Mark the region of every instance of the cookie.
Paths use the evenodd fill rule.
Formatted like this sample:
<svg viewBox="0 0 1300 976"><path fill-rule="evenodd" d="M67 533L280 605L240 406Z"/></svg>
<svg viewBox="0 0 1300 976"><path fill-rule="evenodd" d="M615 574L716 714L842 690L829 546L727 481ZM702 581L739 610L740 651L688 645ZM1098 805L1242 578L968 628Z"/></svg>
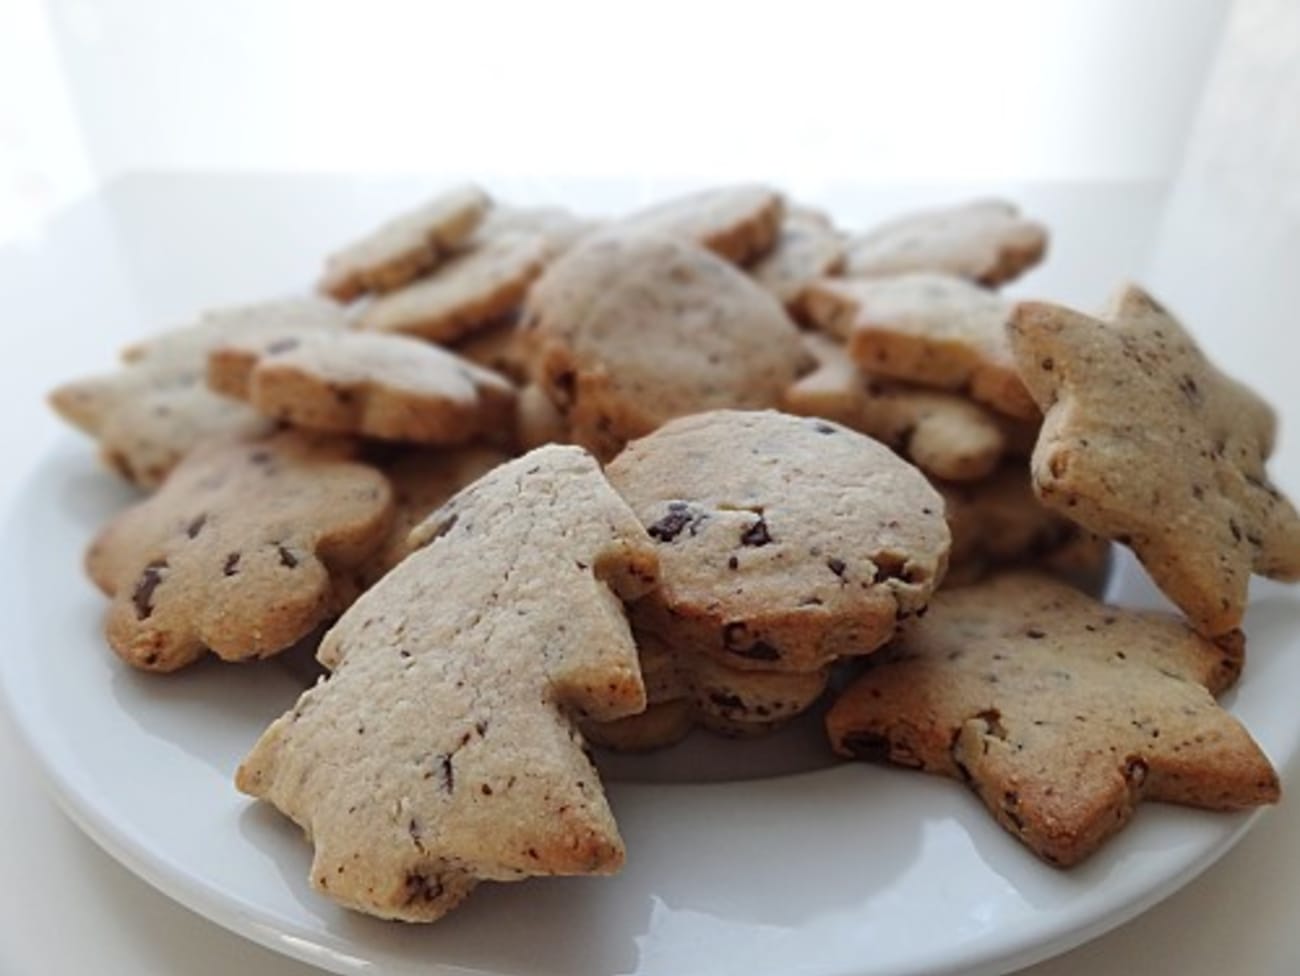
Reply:
<svg viewBox="0 0 1300 976"><path fill-rule="evenodd" d="M440 445L458 444L484 436L509 436L515 412L515 388L500 375L481 368L439 347L403 336L349 332L249 339L224 343L209 354L208 384L219 392L246 400L262 415L303 428L391 440Z"/></svg>
<svg viewBox="0 0 1300 976"><path fill-rule="evenodd" d="M996 568L1027 563L1078 580L1096 580L1104 574L1110 544L1041 504L1034 493L1027 468L1023 463L1006 464L987 479L974 482L940 482L935 485L944 499L952 540L946 586L977 580Z"/></svg>
<svg viewBox="0 0 1300 976"><path fill-rule="evenodd" d="M779 723L794 717L811 707L823 693L829 681L829 669L823 668L807 671L776 671L733 668L711 656L676 644L648 631L634 630L647 700L652 704L682 699L690 703L694 716L710 715L731 721L752 724Z"/></svg>
<svg viewBox="0 0 1300 976"><path fill-rule="evenodd" d="M778 237L772 250L753 264L748 270L751 276L792 312L797 308L804 289L813 282L835 273L842 266L844 253L843 238L825 213L808 208L793 207L786 209Z"/></svg>
<svg viewBox="0 0 1300 976"><path fill-rule="evenodd" d="M334 670L263 734L237 772L238 788L270 802L304 828L316 847L310 875L312 887L347 907L383 918L430 922L456 906L480 880L513 881L536 875L610 874L620 868L625 854L597 772L585 753L575 720L613 720L644 710L644 691L621 599L637 598L655 583L656 550L624 503L614 494L589 455L577 448L552 445L502 465L460 493L412 534L422 547L359 599L324 638L318 658Z"/></svg>
<svg viewBox="0 0 1300 976"><path fill-rule="evenodd" d="M471 249L503 235L522 234L534 235L543 239L551 256L559 256L584 236L599 227L597 222L583 219L560 207L521 207L498 204L493 207L468 241L467 246Z"/></svg>
<svg viewBox="0 0 1300 976"><path fill-rule="evenodd" d="M1065 867L1083 860L1126 823L1142 798L1228 811L1277 801L1278 775L1244 728L1213 699L1234 681L1242 663L1240 639L1225 647L1206 641L1173 616L1107 607L1060 583L1032 574L1005 574L984 584L937 593L925 618L911 622L897 648L900 655L866 671L832 707L825 720L832 745L843 756L892 762L966 781L1007 831L1050 863Z"/></svg>
<svg viewBox="0 0 1300 976"><path fill-rule="evenodd" d="M923 609L943 575L950 541L941 499L919 472L874 440L828 421L769 412L727 411L708 412L671 421L652 434L634 442L607 467L607 475L658 545L662 585L632 609L637 626L678 647L714 655L733 668L811 672L841 656L869 654L890 638L898 622Z"/></svg>
<svg viewBox="0 0 1300 976"><path fill-rule="evenodd" d="M362 329L380 332L401 333L443 343L455 343L512 313L521 305L528 288L552 255L546 239L531 233L497 235L472 250L462 252L439 267L434 274L377 297L359 314L358 323Z"/></svg>
<svg viewBox="0 0 1300 976"><path fill-rule="evenodd" d="M895 219L848 241L844 271L847 277L882 277L917 271L934 271L955 275L990 287L1012 280L1041 261L1046 250L1048 235L1042 224L1021 217L1016 207L1008 202L990 199L916 212Z"/></svg>
<svg viewBox="0 0 1300 976"><path fill-rule="evenodd" d="M564 417L546 394L535 384L528 384L519 391L516 407L515 430L515 441L522 450L530 450L548 443L569 443L569 429Z"/></svg>
<svg viewBox="0 0 1300 976"><path fill-rule="evenodd" d="M89 575L112 601L104 624L110 646L127 662L145 670L172 671L198 660L208 649L227 662L266 657L286 649L342 609L343 596L354 591L340 583L380 545L389 527L393 507L389 485L379 471L353 460L354 448L350 442L285 432L257 440L216 441L199 446L177 466L158 493L119 514L96 537L85 559Z"/></svg>
<svg viewBox="0 0 1300 976"><path fill-rule="evenodd" d="M934 388L968 393L972 399L1009 416L1036 421L1039 412L1018 374L1005 333L1012 305L993 293L952 276L928 271L868 280L823 280L807 288L802 308L817 327L846 341L848 353L865 373Z"/></svg>
<svg viewBox="0 0 1300 976"><path fill-rule="evenodd" d="M194 323L133 344L122 352L123 363L116 373L69 382L50 393L50 404L63 418L98 441L105 462L133 484L146 489L156 489L178 463L198 444L215 437L254 436L268 432L272 425L247 406L211 392L204 383L207 353L223 341L266 334L341 330L347 322L343 312L337 304L318 299L285 299L206 312Z"/></svg>
<svg viewBox="0 0 1300 976"><path fill-rule="evenodd" d="M684 698L649 704L643 712L606 722L587 721L581 724L582 732L587 741L597 746L619 752L647 752L671 746L686 737L695 725L690 702Z"/></svg>
<svg viewBox="0 0 1300 976"><path fill-rule="evenodd" d="M550 267L530 293L523 325L535 347L538 382L565 417L572 437L604 459L612 456L630 439L646 434L671 418L722 407L755 408L775 406L806 360L798 332L778 302L732 265L688 242L664 236L604 234L585 240Z"/></svg>
<svg viewBox="0 0 1300 976"><path fill-rule="evenodd" d="M480 366L509 378L514 383L521 386L527 383L532 373L532 352L523 332L518 327L518 315L511 313L462 339L446 346L451 352Z"/></svg>
<svg viewBox="0 0 1300 976"><path fill-rule="evenodd" d="M381 467L393 491L394 517L384 541L359 569L360 588L365 589L374 584L415 549L408 539L411 531L457 492L510 458L502 452L492 447L475 445L450 450L428 451L407 454Z"/></svg>
<svg viewBox="0 0 1300 976"><path fill-rule="evenodd" d="M784 200L778 192L760 185L737 185L705 190L670 199L638 212L619 222L619 230L635 233L663 234L691 241L738 265L748 265L769 252L777 242L784 214Z"/></svg>
<svg viewBox="0 0 1300 976"><path fill-rule="evenodd" d="M818 367L802 377L785 392L782 406L793 414L830 419L885 443L931 475L942 479L963 481L984 478L992 472L1009 449L1006 424L980 406L954 394L932 391L894 382L882 381L862 374L839 343L815 332L804 335L805 345Z"/></svg>
<svg viewBox="0 0 1300 976"><path fill-rule="evenodd" d="M1205 635L1213 636L1233 631L1243 620L1251 572L1291 582L1300 578L1300 516L1269 480L1265 466L1275 438L1275 417L1269 406L1249 389L1218 371L1174 318L1140 287L1123 287L1101 320L1055 305L1035 302L1019 304L1012 319L1011 338L1018 365L1046 417L1032 461L1034 488L1044 504L1099 535L1132 548L1158 586Z"/></svg>
<svg viewBox="0 0 1300 976"><path fill-rule="evenodd" d="M327 258L325 271L318 287L321 292L348 303L367 292L385 292L401 287L438 266L471 235L489 213L491 202L486 193L473 184L463 184L445 191L418 208L392 219L357 241Z"/></svg>

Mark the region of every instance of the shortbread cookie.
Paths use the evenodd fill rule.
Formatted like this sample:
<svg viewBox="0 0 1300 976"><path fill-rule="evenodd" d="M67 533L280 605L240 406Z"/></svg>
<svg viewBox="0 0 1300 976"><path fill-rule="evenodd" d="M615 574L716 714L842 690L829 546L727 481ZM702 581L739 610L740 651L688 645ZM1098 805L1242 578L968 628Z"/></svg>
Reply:
<svg viewBox="0 0 1300 976"><path fill-rule="evenodd" d="M834 273L842 266L844 253L843 236L837 231L829 217L820 211L799 207L793 207L786 210L774 248L749 268L751 276L791 311L795 309L804 290L809 284Z"/></svg>
<svg viewBox="0 0 1300 976"><path fill-rule="evenodd" d="M921 211L892 220L848 242L844 273L850 277L881 277L916 271L945 272L992 287L1013 279L1042 260L1049 235L1041 224L1021 217L1013 204L998 200L977 200L953 206Z"/></svg>
<svg viewBox="0 0 1300 976"><path fill-rule="evenodd" d="M1202 633L1213 636L1229 632L1242 622L1251 572L1291 582L1300 578L1300 516L1269 480L1265 466L1275 435L1275 414L1261 398L1211 364L1176 320L1140 287L1123 288L1101 320L1047 303L1024 303L1016 308L1010 336L1026 384L1047 415L1032 462L1035 490L1046 505L1097 534L1131 547L1163 592L1184 611Z"/></svg>
<svg viewBox="0 0 1300 976"><path fill-rule="evenodd" d="M657 542L662 568L661 587L633 608L639 626L675 645L715 655L734 668L811 672L840 656L870 654L889 638L900 620L923 609L944 573L950 540L941 499L918 471L876 441L834 423L773 412L715 411L674 420L632 444L609 465L606 473Z"/></svg>
<svg viewBox="0 0 1300 976"><path fill-rule="evenodd" d="M378 297L363 310L357 320L361 328L373 331L402 333L442 343L454 343L490 325L519 308L531 283L541 272L552 253L546 240L534 233L500 234L444 263L434 274Z"/></svg>
<svg viewBox="0 0 1300 976"><path fill-rule="evenodd" d="M777 242L784 213L784 201L778 192L760 185L737 185L701 191L670 199L638 212L619 222L619 229L637 233L665 234L695 242L734 264L747 265L767 254Z"/></svg>
<svg viewBox="0 0 1300 976"><path fill-rule="evenodd" d="M412 535L423 546L361 598L325 637L318 657L335 670L266 731L238 771L237 786L270 802L303 827L316 847L310 876L313 887L347 907L384 918L430 922L456 906L480 880L513 881L536 875L610 874L621 866L625 852L596 771L586 755L575 719L612 720L643 710L646 702L621 598L637 598L656 582L656 549L589 455L574 447L545 447L497 468L455 497Z"/></svg>
<svg viewBox="0 0 1300 976"><path fill-rule="evenodd" d="M157 494L116 516L96 538L87 555L87 571L112 601L105 625L110 646L129 664L152 671L172 671L198 660L208 649L229 662L265 657L286 649L343 608L341 581L382 543L393 515L390 486L378 470L353 461L354 447L348 442L287 432L252 441L216 441L197 448L177 467Z"/></svg>
<svg viewBox="0 0 1300 976"><path fill-rule="evenodd" d="M862 374L839 343L815 332L804 335L805 345L818 367L800 378L783 396L784 408L794 414L829 419L880 440L935 477L948 480L981 479L991 473L1008 450L1006 424L980 406L954 394L926 390L904 384L881 381Z"/></svg>
<svg viewBox="0 0 1300 976"><path fill-rule="evenodd" d="M504 235L529 234L542 238L551 257L557 257L599 226L597 222L584 219L560 207L521 207L497 204L488 213L468 242L468 247L472 248Z"/></svg>
<svg viewBox="0 0 1300 976"><path fill-rule="evenodd" d="M451 450L429 451L407 454L381 467L393 490L395 515L385 540L358 570L361 589L367 588L397 565L416 548L409 540L410 532L457 492L510 458L495 448L475 445Z"/></svg>
<svg viewBox="0 0 1300 976"><path fill-rule="evenodd" d="M953 276L926 271L885 278L818 282L808 289L802 306L818 328L846 341L849 355L868 374L940 389L966 392L973 399L1007 415L1034 421L1039 411L1018 375L1005 332L1012 305L997 295Z"/></svg>
<svg viewBox="0 0 1300 976"><path fill-rule="evenodd" d="M729 263L688 242L664 236L603 234L586 240L552 265L530 293L524 325L536 347L538 380L565 417L573 438L605 459L615 454L627 440L648 433L670 418L722 407L755 408L775 406L806 360L799 333L777 301Z"/></svg>
<svg viewBox="0 0 1300 976"><path fill-rule="evenodd" d="M208 356L208 384L219 392L245 400L262 415L305 428L391 440L440 445L460 444L483 436L509 437L515 412L515 391L506 379L434 345L404 336L350 332L253 339L223 343Z"/></svg>
<svg viewBox="0 0 1300 976"><path fill-rule="evenodd" d="M587 721L581 725L583 736L592 744L618 752L647 752L671 746L686 737L695 725L690 701L678 699L649 704L643 712L610 721L601 722Z"/></svg>
<svg viewBox="0 0 1300 976"><path fill-rule="evenodd" d="M157 488L180 460L197 445L213 437L252 436L267 432L272 426L247 406L210 392L204 381L208 352L223 341L262 335L342 330L347 320L338 304L318 299L286 299L204 312L195 323L135 343L122 352L124 363L117 372L67 383L50 394L51 405L65 419L98 441L104 461L128 480L145 489Z"/></svg>
<svg viewBox="0 0 1300 976"><path fill-rule="evenodd" d="M532 351L524 332L518 328L518 315L511 313L501 319L478 330L463 339L447 346L455 354L480 366L500 374L521 386L527 383L532 373Z"/></svg>
<svg viewBox="0 0 1300 976"><path fill-rule="evenodd" d="M327 258L325 272L319 285L321 291L341 301L350 301L369 291L390 291L408 283L439 265L471 235L489 212L491 201L485 192L471 184L464 184L445 191L419 208L394 218L354 243Z"/></svg>
<svg viewBox="0 0 1300 976"><path fill-rule="evenodd" d="M568 443L570 439L568 426L564 417L544 391L535 384L529 384L519 391L516 407L515 438L517 445L524 450L530 450L548 443Z"/></svg>
<svg viewBox="0 0 1300 976"><path fill-rule="evenodd" d="M811 707L825 690L829 681L829 669L821 668L803 672L744 669L734 668L712 656L677 644L649 631L635 630L634 634L648 702L652 704L680 699L690 702L694 715L713 715L732 721L747 723L778 723L794 717Z"/></svg>
<svg viewBox="0 0 1300 976"><path fill-rule="evenodd" d="M866 671L831 708L826 722L833 748L843 756L883 760L960 779L971 786L1005 828L1048 862L1065 867L1083 860L1125 824L1142 798L1230 811L1278 800L1278 775L1244 728L1213 699L1237 677L1242 661L1240 635L1227 648L1205 640L1172 616L1107 607L1064 585L1033 574L1005 574L984 584L937 593L924 620L914 620L897 646L900 655Z"/></svg>
<svg viewBox="0 0 1300 976"><path fill-rule="evenodd" d="M985 480L964 483L944 482L935 485L944 499L952 541L946 585L974 581L995 568L1028 563L1047 570L1085 579L1104 570L1110 544L1041 504L1035 496L1026 465L1020 462L1006 465Z"/></svg>

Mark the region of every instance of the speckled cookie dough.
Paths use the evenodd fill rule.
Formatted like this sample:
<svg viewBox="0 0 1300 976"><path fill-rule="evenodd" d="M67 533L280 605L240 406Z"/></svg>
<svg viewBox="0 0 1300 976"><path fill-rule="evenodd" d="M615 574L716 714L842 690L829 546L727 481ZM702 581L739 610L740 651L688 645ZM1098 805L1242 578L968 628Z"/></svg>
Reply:
<svg viewBox="0 0 1300 976"><path fill-rule="evenodd" d="M663 234L691 241L738 265L748 265L769 252L777 242L785 209L783 198L775 191L762 185L736 185L705 190L670 199L633 214L618 223L619 230L641 233Z"/></svg>
<svg viewBox="0 0 1300 976"><path fill-rule="evenodd" d="M721 407L758 408L774 406L807 361L798 331L777 301L733 266L693 244L666 236L603 234L584 241L549 268L531 292L523 325L535 344L539 383L564 415L573 439L607 459L629 439L649 433L670 418Z"/></svg>
<svg viewBox="0 0 1300 976"><path fill-rule="evenodd" d="M486 193L473 184L463 184L449 189L417 208L390 220L362 238L327 258L325 271L319 284L319 290L345 303L367 292L384 292L403 286L436 267L465 242L489 213L491 202Z"/></svg>
<svg viewBox="0 0 1300 976"><path fill-rule="evenodd" d="M941 499L920 473L880 443L834 423L773 412L716 411L673 420L653 434L634 442L607 467L609 480L628 501L657 544L661 563L661 587L632 609L638 626L681 648L712 654L732 667L762 670L812 671L841 656L869 654L890 638L899 622L922 610L944 573L950 540Z"/></svg>
<svg viewBox="0 0 1300 976"><path fill-rule="evenodd" d="M832 745L843 756L892 762L962 780L974 790L1004 828L1049 863L1064 867L1083 860L1126 824L1142 798L1228 811L1277 801L1280 791L1277 774L1245 729L1213 699L1235 680L1243 661L1240 638L1226 647L1206 641L1173 616L1107 607L1060 583L1030 574L1006 574L983 584L937 593L927 616L909 626L894 655L859 678L829 710L827 726Z"/></svg>
<svg viewBox="0 0 1300 976"><path fill-rule="evenodd" d="M377 297L362 310L357 321L362 329L379 332L401 333L441 343L455 343L501 320L521 306L530 284L537 278L553 254L547 240L537 234L520 232L495 236L478 247L455 255L430 275Z"/></svg>
<svg viewBox="0 0 1300 976"><path fill-rule="evenodd" d="M208 650L229 662L265 657L286 649L342 609L343 598L356 591L340 583L382 543L393 515L390 487L380 471L352 460L355 450L352 443L286 432L254 441L215 441L198 448L177 467L157 494L116 516L98 535L85 558L89 575L112 600L104 626L110 645L126 662L145 670L172 671L198 660Z"/></svg>
<svg viewBox="0 0 1300 976"><path fill-rule="evenodd" d="M456 493L494 468L510 459L508 455L493 447L475 445L449 450L429 450L406 454L380 467L392 487L394 503L394 518L383 543L359 568L358 577L361 590L370 587L417 548L409 540L410 532Z"/></svg>
<svg viewBox="0 0 1300 976"><path fill-rule="evenodd" d="M819 282L809 288L802 303L807 315L823 330L845 340L850 357L868 374L968 394L972 399L1011 417L1035 421L1040 414L1017 372L1006 335L1012 304L995 294L950 275L920 272L884 278Z"/></svg>
<svg viewBox="0 0 1300 976"><path fill-rule="evenodd" d="M313 888L347 907L383 918L431 922L458 905L480 880L515 881L531 876L609 874L621 868L625 849L575 721L612 720L644 710L645 696L622 600L640 597L656 580L656 550L626 505L611 490L593 459L578 448L551 445L501 466L458 494L411 535L422 546L354 604L322 641L319 658L334 671L267 729L237 772L239 789L267 800L304 828L315 849L310 875Z"/></svg>
<svg viewBox="0 0 1300 976"><path fill-rule="evenodd" d="M843 264L844 238L827 215L820 211L802 207L791 207L786 211L777 240L772 250L749 268L750 275L792 312L796 309L804 289L811 283L838 271Z"/></svg>
<svg viewBox="0 0 1300 976"><path fill-rule="evenodd" d="M927 473L941 479L960 481L985 478L1011 448L1005 423L980 406L954 394L923 389L906 384L884 381L863 374L848 356L840 343L818 333L807 333L803 342L818 366L795 382L783 396L783 408L794 414L829 419L877 439L902 454Z"/></svg>
<svg viewBox="0 0 1300 976"><path fill-rule="evenodd" d="M1033 566L1096 586L1105 572L1110 544L1041 504L1034 494L1027 465L1021 462L1007 464L985 480L964 483L938 482L935 486L944 498L952 545L945 586L974 581L996 569L1012 565Z"/></svg>
<svg viewBox="0 0 1300 976"><path fill-rule="evenodd" d="M1269 480L1264 463L1273 448L1276 418L1268 405L1248 388L1218 371L1174 318L1140 287L1123 287L1100 320L1048 303L1022 303L1015 311L1010 337L1025 382L1046 415L1032 462L1035 490L1043 503L1095 533L1132 548L1159 587L1205 635L1214 636L1232 631L1242 623L1251 572L1291 582L1300 578L1300 515Z"/></svg>
<svg viewBox="0 0 1300 976"><path fill-rule="evenodd" d="M347 332L225 342L208 356L208 382L216 391L244 399L263 416L308 429L425 444L453 445L484 437L510 438L515 408L515 389L506 379L435 345L401 336Z"/></svg>
<svg viewBox="0 0 1300 976"><path fill-rule="evenodd" d="M293 298L207 311L192 324L153 336L127 347L122 354L123 363L116 372L66 383L49 394L51 405L64 419L97 440L105 463L140 488L156 489L171 471L195 446L213 437L254 436L270 431L271 425L247 406L211 392L205 385L206 360L210 350L226 340L267 335L341 330L347 323L342 309L335 303L319 299Z"/></svg>
<svg viewBox="0 0 1300 976"><path fill-rule="evenodd" d="M1041 261L1047 248L1048 233L1041 224L1021 217L1013 203L989 199L920 211L897 218L848 241L844 272L848 277L880 277L914 271L936 271L963 277L988 287L1012 280Z"/></svg>

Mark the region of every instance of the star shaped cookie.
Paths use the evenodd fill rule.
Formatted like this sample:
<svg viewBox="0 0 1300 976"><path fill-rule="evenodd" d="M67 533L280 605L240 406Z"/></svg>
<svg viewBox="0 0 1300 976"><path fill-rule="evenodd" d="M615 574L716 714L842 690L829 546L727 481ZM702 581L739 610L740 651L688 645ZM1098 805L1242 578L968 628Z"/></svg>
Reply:
<svg viewBox="0 0 1300 976"><path fill-rule="evenodd" d="M1224 635L1241 625L1252 571L1280 580L1300 580L1300 515L1269 480L1264 464L1273 447L1276 423L1271 407L1249 389L1217 370L1173 316L1140 287L1123 287L1101 320L1052 304L1028 301L1016 307L1010 327L1012 346L1024 381L1046 416L1032 461L1035 490L1044 503L1095 533L1132 547L1160 589L1208 636Z"/></svg>
<svg viewBox="0 0 1300 976"><path fill-rule="evenodd" d="M1245 729L1213 699L1236 679L1243 659L1240 640L1227 647L1205 640L1172 615L1122 610L1103 605L1067 586L1034 574L1010 572L983 584L938 592L925 618L914 620L888 661L865 672L827 713L827 728L834 749L844 756L888 761L966 781L1005 828L1048 862L1065 867L1083 860L1128 821L1140 799L1149 799L1219 810L1233 810L1277 801L1280 791L1277 774Z"/></svg>

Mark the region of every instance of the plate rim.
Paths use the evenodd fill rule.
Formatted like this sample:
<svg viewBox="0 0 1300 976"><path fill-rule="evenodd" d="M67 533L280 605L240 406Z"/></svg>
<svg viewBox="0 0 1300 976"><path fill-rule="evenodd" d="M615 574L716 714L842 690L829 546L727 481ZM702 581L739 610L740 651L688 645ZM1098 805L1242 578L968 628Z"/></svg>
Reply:
<svg viewBox="0 0 1300 976"><path fill-rule="evenodd" d="M22 618L17 653L0 655L0 710L38 779L63 813L106 854L159 893L202 918L274 952L342 976L375 972L378 966L407 964L381 948L368 957L347 951L348 939L315 930L291 920L275 918L241 897L179 867L154 850L137 843L83 791L55 757L37 739L38 725L16 691L32 621ZM1070 951L1136 918L1187 885L1230 852L1272 808L1262 807L1235 814L1212 814L1235 819L1231 829L1163 880L1117 907L1100 903L1065 927L1045 936L1041 929L1051 926L1032 926L1022 935L1004 935L1002 941L940 964L926 972L988 976L1032 965ZM43 474L71 457L74 438L67 431L36 451L30 463L18 474L0 523L5 539L12 538L43 481ZM432 959L422 962L421 971L436 976L496 976L506 971L461 966ZM853 766L841 765L779 777L784 779L835 774ZM15 615L22 614L22 602L11 588L0 605ZM0 569L14 572L19 546L7 546ZM860 976L861 970L827 965L820 976ZM727 782L674 784L695 789L727 788ZM630 791L663 788L665 783L623 783Z"/></svg>

